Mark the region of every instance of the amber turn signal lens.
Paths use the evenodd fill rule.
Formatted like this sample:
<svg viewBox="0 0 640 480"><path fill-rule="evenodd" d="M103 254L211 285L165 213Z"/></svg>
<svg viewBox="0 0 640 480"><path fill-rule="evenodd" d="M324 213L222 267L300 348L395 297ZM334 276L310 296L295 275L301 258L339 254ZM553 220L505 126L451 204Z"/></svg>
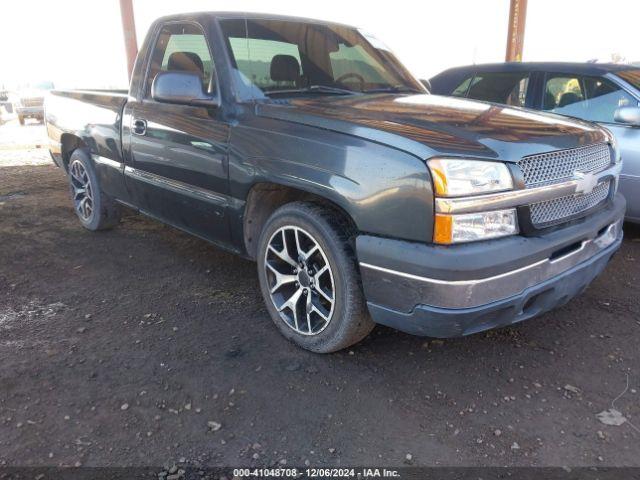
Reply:
<svg viewBox="0 0 640 480"><path fill-rule="evenodd" d="M446 215L436 214L435 218L434 229L434 233L433 238L435 243L442 244L451 244L453 239L453 217L450 215Z"/></svg>

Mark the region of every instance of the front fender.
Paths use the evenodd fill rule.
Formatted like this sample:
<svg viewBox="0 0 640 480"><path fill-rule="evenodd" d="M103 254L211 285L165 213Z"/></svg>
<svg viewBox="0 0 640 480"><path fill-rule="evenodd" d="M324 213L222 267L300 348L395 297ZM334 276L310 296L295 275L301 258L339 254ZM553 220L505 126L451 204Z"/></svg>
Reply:
<svg viewBox="0 0 640 480"><path fill-rule="evenodd" d="M416 241L430 241L432 237L433 199L430 175L424 161L407 153L366 140L330 131L268 119L256 119L256 124L250 126L240 125L232 128L230 159L230 186L233 197L246 199L251 187L257 183L267 182L279 184L318 195L332 202L349 214L360 231L370 234Z"/></svg>

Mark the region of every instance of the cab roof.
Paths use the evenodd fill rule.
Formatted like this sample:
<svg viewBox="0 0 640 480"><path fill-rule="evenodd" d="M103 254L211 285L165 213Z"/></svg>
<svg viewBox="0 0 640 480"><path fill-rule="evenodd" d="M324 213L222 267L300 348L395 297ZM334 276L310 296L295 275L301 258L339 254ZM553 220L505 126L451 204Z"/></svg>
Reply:
<svg viewBox="0 0 640 480"><path fill-rule="evenodd" d="M212 19L239 19L262 20L269 20L292 21L300 23L310 23L322 25L336 25L351 28L357 28L343 23L301 17L273 14L251 12L233 11L223 11L219 12L213 11L204 11L202 12L195 12L169 15L158 18L155 22L161 22L209 17Z"/></svg>

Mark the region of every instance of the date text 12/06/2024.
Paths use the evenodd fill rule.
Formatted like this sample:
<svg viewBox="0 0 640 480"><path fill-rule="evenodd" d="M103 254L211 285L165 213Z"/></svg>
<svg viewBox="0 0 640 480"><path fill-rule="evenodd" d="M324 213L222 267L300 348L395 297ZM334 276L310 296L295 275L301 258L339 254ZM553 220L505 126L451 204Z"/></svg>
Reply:
<svg viewBox="0 0 640 480"><path fill-rule="evenodd" d="M398 470L383 468L314 468L310 467L305 469L289 468L241 468L233 470L234 478L264 478L268 477L277 478L402 478Z"/></svg>

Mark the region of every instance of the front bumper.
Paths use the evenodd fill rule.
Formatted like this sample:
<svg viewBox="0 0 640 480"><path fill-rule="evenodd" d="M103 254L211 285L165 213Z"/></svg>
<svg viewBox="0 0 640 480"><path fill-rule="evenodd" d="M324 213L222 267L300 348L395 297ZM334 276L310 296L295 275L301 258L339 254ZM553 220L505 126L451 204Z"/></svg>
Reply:
<svg viewBox="0 0 640 480"><path fill-rule="evenodd" d="M606 208L571 225L534 237L515 236L497 240L446 247L413 243L367 236L358 237L357 248L364 288L370 313L375 321L412 334L439 337L450 337L467 335L498 326L509 325L538 315L565 303L585 289L604 268L622 242L622 220L625 208L625 200L618 194Z"/></svg>

